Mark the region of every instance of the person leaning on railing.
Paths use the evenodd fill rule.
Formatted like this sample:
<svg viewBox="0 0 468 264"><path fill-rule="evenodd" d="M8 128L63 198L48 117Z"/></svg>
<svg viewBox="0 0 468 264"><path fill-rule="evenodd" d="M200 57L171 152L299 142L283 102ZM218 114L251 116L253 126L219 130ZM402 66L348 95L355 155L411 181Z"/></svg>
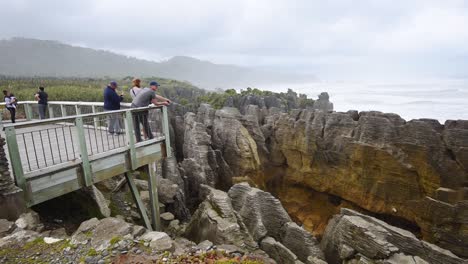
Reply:
<svg viewBox="0 0 468 264"><path fill-rule="evenodd" d="M134 108L142 107L146 107L151 104L158 106L164 105L168 106L171 102L170 100L162 96L156 94L159 85L155 80L150 83L150 88L145 88L140 91L135 97L132 102L131 107ZM134 126L136 138L137 143L142 141L140 129L140 122L143 126L143 129L149 140L153 138L153 137L148 121L148 111L140 111L134 113Z"/></svg>

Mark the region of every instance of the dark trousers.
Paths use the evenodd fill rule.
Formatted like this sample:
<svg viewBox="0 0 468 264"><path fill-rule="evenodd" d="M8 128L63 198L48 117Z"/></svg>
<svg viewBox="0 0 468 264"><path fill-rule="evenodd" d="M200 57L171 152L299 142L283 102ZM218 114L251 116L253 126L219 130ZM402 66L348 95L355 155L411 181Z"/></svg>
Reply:
<svg viewBox="0 0 468 264"><path fill-rule="evenodd" d="M143 125L143 128L146 135L148 139L152 139L153 137L148 120L148 111L143 111L139 112L135 112L133 116L134 122L134 129L137 143L142 141L141 133L141 129L140 125Z"/></svg>
<svg viewBox="0 0 468 264"><path fill-rule="evenodd" d="M9 107L7 108L10 113L11 118L11 122L14 123L15 123L16 117L16 109L13 107Z"/></svg>
<svg viewBox="0 0 468 264"><path fill-rule="evenodd" d="M47 105L43 104L38 104L38 110L40 119L45 119L46 117L46 111Z"/></svg>

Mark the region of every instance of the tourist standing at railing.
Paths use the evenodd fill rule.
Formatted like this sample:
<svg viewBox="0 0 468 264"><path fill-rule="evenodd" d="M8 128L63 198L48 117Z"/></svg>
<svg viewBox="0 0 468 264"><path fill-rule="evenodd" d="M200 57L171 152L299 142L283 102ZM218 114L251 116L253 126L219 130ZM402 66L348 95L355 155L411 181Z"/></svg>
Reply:
<svg viewBox="0 0 468 264"><path fill-rule="evenodd" d="M45 119L46 117L47 102L49 101L49 95L45 92L44 91L44 87L40 86L42 87L39 87L39 91L33 96L36 98L38 110L39 110L39 118L41 119Z"/></svg>
<svg viewBox="0 0 468 264"><path fill-rule="evenodd" d="M104 90L104 111L111 111L120 110L120 104L123 100L123 94L118 95L116 90L118 86L116 82L112 81ZM121 130L119 117L119 113L112 113L107 116L108 124L108 132L111 134L122 134Z"/></svg>
<svg viewBox="0 0 468 264"><path fill-rule="evenodd" d="M146 107L152 104L159 106L162 105L168 105L172 102L170 100L164 97L157 95L156 92L159 86L159 85L155 80L150 83L150 88L145 88L140 91L133 100L131 107L134 108L142 107ZM135 134L137 142L142 141L140 129L140 122L143 126L143 129L148 139L152 139L153 137L148 121L148 110L144 111L134 112L134 126Z"/></svg>
<svg viewBox="0 0 468 264"><path fill-rule="evenodd" d="M4 97L5 105L8 111L10 112L11 120L12 123L15 123L16 113L17 100L12 93L5 90L3 91Z"/></svg>
<svg viewBox="0 0 468 264"><path fill-rule="evenodd" d="M132 99L134 99L138 93L142 90L141 85L141 80L139 78L135 78L131 81L133 82L133 86L130 90L129 92Z"/></svg>

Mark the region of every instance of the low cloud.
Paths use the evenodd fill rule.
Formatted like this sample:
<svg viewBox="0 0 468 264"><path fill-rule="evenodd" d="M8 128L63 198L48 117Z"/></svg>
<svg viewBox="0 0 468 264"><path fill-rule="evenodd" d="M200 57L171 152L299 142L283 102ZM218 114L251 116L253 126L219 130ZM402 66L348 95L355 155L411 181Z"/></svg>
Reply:
<svg viewBox="0 0 468 264"><path fill-rule="evenodd" d="M162 1L138 0L129 1L119 0L75 0L68 1L46 0L40 1L26 0L0 2L0 39L16 36L58 40L63 42L110 50L146 59L161 60L176 55L187 55L222 63L238 64L250 66L276 68L292 71L315 72L319 75L340 77L396 74L400 72L412 75L438 75L442 77L462 74L468 63L468 26L468 7L464 0L441 1L435 0L356 1L346 0L318 1L302 0L295 1L277 0L239 1L213 0L200 0L195 2L188 0Z"/></svg>

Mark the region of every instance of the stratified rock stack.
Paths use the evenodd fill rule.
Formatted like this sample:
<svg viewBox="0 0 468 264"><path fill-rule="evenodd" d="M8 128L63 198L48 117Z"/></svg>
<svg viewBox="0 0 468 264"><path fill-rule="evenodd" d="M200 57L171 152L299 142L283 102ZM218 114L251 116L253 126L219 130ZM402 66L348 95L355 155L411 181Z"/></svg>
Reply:
<svg viewBox="0 0 468 264"><path fill-rule="evenodd" d="M279 263L289 264L306 263L326 263L316 240L311 234L293 222L278 200L269 193L251 187L246 183L235 185L226 193L206 186L202 188L207 192L206 199L195 212L186 230L186 237L197 242L209 240L216 244L233 244L239 247L251 250L259 247Z"/></svg>
<svg viewBox="0 0 468 264"><path fill-rule="evenodd" d="M391 226L382 221L356 212L348 209L342 209L341 213L333 218L328 225L321 243L321 246L325 253L327 261L331 263L417 263L446 264L450 264L467 263L467 261L459 258L450 252L429 243L419 240L411 233L402 229Z"/></svg>
<svg viewBox="0 0 468 264"><path fill-rule="evenodd" d="M182 176L186 178L189 201L193 201L192 210L202 201L198 186L203 183L226 191L232 183L246 181L278 196L286 209L295 221L302 223L306 229L320 236L324 231L329 219L343 207L351 208L377 216L421 235L423 239L448 249L461 256L468 257L468 215L468 121L447 121L444 126L435 120L425 119L406 121L397 115L378 112L330 112L331 106L326 93L315 102L324 106L321 110L292 110L288 113L272 104L267 107L266 99L252 98L232 103L242 111L229 107L217 110L202 104L197 114L187 113L181 126L179 117L177 127L185 129L176 141L184 147L181 160Z"/></svg>
<svg viewBox="0 0 468 264"><path fill-rule="evenodd" d="M378 112L369 112L327 113L304 110L297 113L277 115L271 126L270 149L273 165L282 172L283 178L278 188L270 191L278 193L288 211L306 223L317 211L308 195L301 193L301 189L309 193L316 191L336 197L327 202L330 207L335 206L330 215L336 212L340 206L351 206L384 215L388 218L401 219L417 224L424 239L449 249L462 256L467 256L468 240L468 214L467 187L468 169L465 158L468 141L467 121L447 121L445 127L434 120L412 120L407 122L395 114L385 114ZM311 221L307 227L314 230L318 222Z"/></svg>
<svg viewBox="0 0 468 264"><path fill-rule="evenodd" d="M327 112L332 112L334 107L333 106L333 102L332 104L329 100L329 95L327 92L322 92L319 96L318 95L319 99L315 101L312 108L316 110L319 110Z"/></svg>

